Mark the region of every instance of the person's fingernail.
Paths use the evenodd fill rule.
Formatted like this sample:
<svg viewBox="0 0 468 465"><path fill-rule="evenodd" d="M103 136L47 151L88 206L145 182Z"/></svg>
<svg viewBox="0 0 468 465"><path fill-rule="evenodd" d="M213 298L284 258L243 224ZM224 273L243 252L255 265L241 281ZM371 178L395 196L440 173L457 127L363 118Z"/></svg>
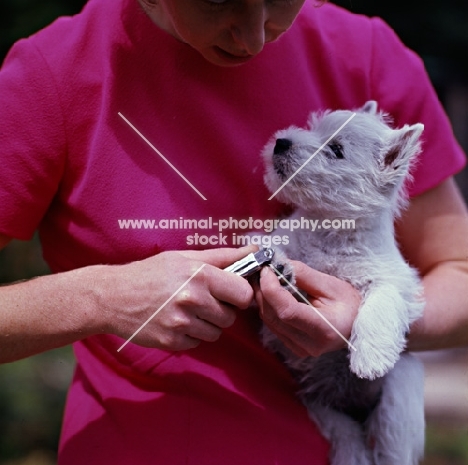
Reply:
<svg viewBox="0 0 468 465"><path fill-rule="evenodd" d="M268 266L267 268L266 266L262 268L260 274L261 277L265 277L269 271Z"/></svg>

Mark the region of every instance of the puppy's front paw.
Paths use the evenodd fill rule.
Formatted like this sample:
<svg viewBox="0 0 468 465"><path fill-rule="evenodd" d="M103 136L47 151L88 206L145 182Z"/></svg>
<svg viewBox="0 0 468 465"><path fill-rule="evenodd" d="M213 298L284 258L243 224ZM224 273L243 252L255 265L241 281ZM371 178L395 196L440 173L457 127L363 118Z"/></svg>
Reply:
<svg viewBox="0 0 468 465"><path fill-rule="evenodd" d="M292 292L294 292L290 285L295 285L295 278L294 271L293 267L291 263L284 252L278 249L275 249L275 253L271 262L271 266L274 270L277 275L281 285L286 288Z"/></svg>
<svg viewBox="0 0 468 465"><path fill-rule="evenodd" d="M351 371L361 378L373 379L384 376L395 365L406 345L405 333L409 326L406 301L402 297L399 291L392 284L385 284L368 291L367 297L359 310L358 315L353 325L352 333L350 341L356 350L351 350L350 360Z"/></svg>
<svg viewBox="0 0 468 465"><path fill-rule="evenodd" d="M384 348L373 345L369 339L361 338L351 338L351 342L354 348L350 352L350 368L353 373L360 378L372 380L383 376L392 369L399 357L400 352L395 346L390 344Z"/></svg>

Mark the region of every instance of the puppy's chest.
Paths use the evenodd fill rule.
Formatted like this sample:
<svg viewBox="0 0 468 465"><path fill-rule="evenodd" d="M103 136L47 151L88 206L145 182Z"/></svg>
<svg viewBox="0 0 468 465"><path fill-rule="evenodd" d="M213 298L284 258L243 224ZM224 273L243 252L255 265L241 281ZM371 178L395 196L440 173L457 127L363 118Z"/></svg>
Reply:
<svg viewBox="0 0 468 465"><path fill-rule="evenodd" d="M335 276L348 282L361 291L366 289L372 283L373 277L369 275L369 262L373 262L374 257L369 256L369 250L364 247L356 241L352 240L338 240L332 237L324 238L314 234L306 235L300 234L292 238L293 244L293 250L291 250L291 258L302 261L309 266L317 270L330 275Z"/></svg>

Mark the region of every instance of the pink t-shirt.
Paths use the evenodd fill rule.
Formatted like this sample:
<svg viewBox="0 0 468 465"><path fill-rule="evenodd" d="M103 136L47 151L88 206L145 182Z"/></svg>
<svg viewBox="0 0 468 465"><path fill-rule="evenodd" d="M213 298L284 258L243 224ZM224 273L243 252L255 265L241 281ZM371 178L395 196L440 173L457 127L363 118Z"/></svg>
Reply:
<svg viewBox="0 0 468 465"><path fill-rule="evenodd" d="M168 250L188 248L187 237L195 232L217 236L218 230L150 229L121 229L118 219L222 219L275 218L282 206L271 200L262 182L263 170L259 152L273 132L290 124L305 125L309 111L328 108L355 108L372 98L394 117L397 124L424 122L425 152L415 172L411 192L414 196L438 184L464 166L464 159L418 58L403 47L383 21L355 16L330 4L317 9L308 1L293 27L277 42L268 45L258 57L241 67L226 69L209 64L193 49L156 28L139 8L136 0L91 0L80 15L61 19L32 37L15 44L0 73L0 142L2 166L0 172L0 232L25 240L39 227L45 257L54 272L100 263L124 263ZM295 396L295 385L282 363L262 348L258 336L259 320L254 309L239 313L238 321L218 341L187 352L173 353L130 345L118 353L123 340L113 336L96 336L75 344L77 369L69 395L61 440L59 464L264 465L326 464L328 446ZM135 125L206 198L202 198L124 122L119 111Z"/></svg>

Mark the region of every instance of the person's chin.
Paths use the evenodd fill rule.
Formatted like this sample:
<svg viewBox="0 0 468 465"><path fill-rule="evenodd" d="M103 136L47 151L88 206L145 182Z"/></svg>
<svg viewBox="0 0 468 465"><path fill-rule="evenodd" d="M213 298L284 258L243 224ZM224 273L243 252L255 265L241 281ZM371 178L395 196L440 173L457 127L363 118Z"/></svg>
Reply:
<svg viewBox="0 0 468 465"><path fill-rule="evenodd" d="M213 46L210 50L209 56L205 55L208 60L214 64L221 66L238 66L246 63L250 61L255 55L251 55L241 56L232 54L224 50L217 46Z"/></svg>

